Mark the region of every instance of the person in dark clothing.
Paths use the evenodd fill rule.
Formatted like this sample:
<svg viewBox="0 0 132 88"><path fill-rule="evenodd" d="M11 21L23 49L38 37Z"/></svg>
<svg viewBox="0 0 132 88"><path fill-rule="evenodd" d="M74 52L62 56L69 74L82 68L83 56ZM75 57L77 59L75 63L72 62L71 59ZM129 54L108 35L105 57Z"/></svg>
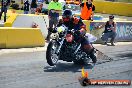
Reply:
<svg viewBox="0 0 132 88"><path fill-rule="evenodd" d="M24 4L24 14L28 14L30 5L28 0L26 0Z"/></svg>
<svg viewBox="0 0 132 88"><path fill-rule="evenodd" d="M36 0L32 0L31 5L31 14L35 14L35 13L37 6L37 1Z"/></svg>
<svg viewBox="0 0 132 88"><path fill-rule="evenodd" d="M81 14L80 18L83 20L93 20L94 13L95 9L95 7L92 3L92 0L86 0L88 1L80 4L81 10Z"/></svg>
<svg viewBox="0 0 132 88"><path fill-rule="evenodd" d="M109 45L107 43L109 38L111 38L110 42L112 46L114 46L114 42L116 35L116 25L114 21L112 20L114 20L114 16L112 15L109 16L109 21L108 21L104 24L96 28L98 28L99 29L105 27L105 29L103 33L101 38L104 42L105 45Z"/></svg>
<svg viewBox="0 0 132 88"><path fill-rule="evenodd" d="M3 11L4 13L4 22L6 22L6 15L8 7L10 3L10 0L1 0L1 8L0 17L0 21L1 19Z"/></svg>
<svg viewBox="0 0 132 88"><path fill-rule="evenodd" d="M86 32L86 26L82 21L82 20L76 17L72 16L72 14L71 10L65 10L62 16L62 19L60 20L58 26L57 24L58 27L62 25L62 24L66 26L66 28L67 26L69 30L73 30L72 29L76 30L77 37L76 35L75 37L75 41L80 42L82 44L82 48L86 54L90 55L90 57L92 60L94 64L95 64L97 60L95 55L94 54L94 48L91 44L88 38L86 36L85 38Z"/></svg>
<svg viewBox="0 0 132 88"><path fill-rule="evenodd" d="M58 3L58 0L54 0L50 2L48 6L48 11L49 23L48 34L46 38L46 41L49 42L50 40L51 31L52 31L54 26L55 28L59 20L59 14L62 10L62 5L59 1Z"/></svg>

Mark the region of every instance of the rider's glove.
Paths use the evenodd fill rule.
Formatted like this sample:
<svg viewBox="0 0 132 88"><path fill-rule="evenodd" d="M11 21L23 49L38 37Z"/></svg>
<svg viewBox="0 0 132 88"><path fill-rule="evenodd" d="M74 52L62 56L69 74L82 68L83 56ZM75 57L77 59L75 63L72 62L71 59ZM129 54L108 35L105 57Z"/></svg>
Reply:
<svg viewBox="0 0 132 88"><path fill-rule="evenodd" d="M80 31L80 35L83 36L86 34L86 30L84 28L80 28L82 29L78 31Z"/></svg>

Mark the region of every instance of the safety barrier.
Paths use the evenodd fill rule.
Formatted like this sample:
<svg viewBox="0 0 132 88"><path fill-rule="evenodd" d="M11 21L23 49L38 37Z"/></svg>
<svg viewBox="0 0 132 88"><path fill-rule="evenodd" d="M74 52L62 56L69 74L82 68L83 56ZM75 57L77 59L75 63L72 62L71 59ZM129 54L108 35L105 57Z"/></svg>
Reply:
<svg viewBox="0 0 132 88"><path fill-rule="evenodd" d="M11 13L9 17L6 21L4 25L4 27L12 27L13 24L18 15L19 14Z"/></svg>
<svg viewBox="0 0 132 88"><path fill-rule="evenodd" d="M116 24L116 30L117 36L116 37L116 41L132 41L132 21L117 21ZM90 28L89 26L90 32L91 34L95 35L98 39L99 41L100 39L102 34L104 30L104 28L100 29L98 29L94 28L96 27L105 23L106 22L101 21L103 22L99 21L92 21L94 22L90 22Z"/></svg>
<svg viewBox="0 0 132 88"><path fill-rule="evenodd" d="M132 3L128 3L118 2L111 2L107 1L103 2L99 1L94 1L93 3L96 7L96 8L95 12L104 13L110 14L114 14L126 16L132 16Z"/></svg>
<svg viewBox="0 0 132 88"><path fill-rule="evenodd" d="M49 20L47 15L41 15L27 14L19 14L13 24L12 27L17 27L21 28L19 27L24 28L31 28L33 23L36 23L40 29L44 37L46 37L47 33L48 35L48 30L47 29L49 26Z"/></svg>
<svg viewBox="0 0 132 88"><path fill-rule="evenodd" d="M39 28L20 28L6 27L2 28L4 27L0 27L0 48L18 48L31 47L35 47L44 46L45 44L44 37L43 37L41 32Z"/></svg>

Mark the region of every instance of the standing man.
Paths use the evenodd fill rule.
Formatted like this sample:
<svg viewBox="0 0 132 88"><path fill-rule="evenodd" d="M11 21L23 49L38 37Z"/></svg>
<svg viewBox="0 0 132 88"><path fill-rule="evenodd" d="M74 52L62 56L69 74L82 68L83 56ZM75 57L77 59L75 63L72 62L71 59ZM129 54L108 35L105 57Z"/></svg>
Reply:
<svg viewBox="0 0 132 88"><path fill-rule="evenodd" d="M26 0L24 3L24 14L28 14L30 5L28 0Z"/></svg>
<svg viewBox="0 0 132 88"><path fill-rule="evenodd" d="M4 22L6 22L6 15L8 7L10 3L10 0L1 0L1 8L0 17L0 21L3 13L4 11Z"/></svg>
<svg viewBox="0 0 132 88"><path fill-rule="evenodd" d="M48 6L48 8L49 12L48 10L49 23L48 34L46 38L47 42L50 40L51 31L53 30L53 25L55 28L59 20L59 14L62 10L62 4L57 1L59 0L54 0L50 2Z"/></svg>
<svg viewBox="0 0 132 88"><path fill-rule="evenodd" d="M85 2L80 4L81 9L81 13L80 18L83 20L93 20L94 13L95 9L95 7L92 3L93 0L89 0L85 1Z"/></svg>
<svg viewBox="0 0 132 88"><path fill-rule="evenodd" d="M31 14L35 14L35 13L37 6L37 1L36 0L32 0L31 5Z"/></svg>
<svg viewBox="0 0 132 88"><path fill-rule="evenodd" d="M107 45L108 39L111 38L110 42L112 46L116 46L114 45L114 41L116 36L116 25L114 21L112 20L114 20L114 16L112 15L109 16L109 21L108 21L104 24L96 28L100 28L98 29L105 27L105 29L103 33L101 38L104 42L105 45Z"/></svg>

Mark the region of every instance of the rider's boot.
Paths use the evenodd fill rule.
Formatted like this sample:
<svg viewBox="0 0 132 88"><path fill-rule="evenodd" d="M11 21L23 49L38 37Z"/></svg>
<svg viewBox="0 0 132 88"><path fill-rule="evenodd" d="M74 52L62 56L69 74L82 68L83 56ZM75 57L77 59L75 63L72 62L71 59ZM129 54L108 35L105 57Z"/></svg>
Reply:
<svg viewBox="0 0 132 88"><path fill-rule="evenodd" d="M84 45L84 49L83 49L86 53L89 57L90 55L91 60L92 59L94 65L97 61L97 59L95 55L94 47L90 44L86 45Z"/></svg>
<svg viewBox="0 0 132 88"><path fill-rule="evenodd" d="M94 49L92 49L89 55L90 55L91 60L92 59L94 65L97 61L97 58L96 58Z"/></svg>

